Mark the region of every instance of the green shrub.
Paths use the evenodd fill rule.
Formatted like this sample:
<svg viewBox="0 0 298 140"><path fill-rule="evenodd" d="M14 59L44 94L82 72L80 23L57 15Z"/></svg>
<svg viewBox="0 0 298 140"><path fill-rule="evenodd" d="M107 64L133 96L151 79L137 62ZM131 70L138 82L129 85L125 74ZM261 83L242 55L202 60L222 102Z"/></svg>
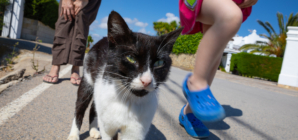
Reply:
<svg viewBox="0 0 298 140"><path fill-rule="evenodd" d="M173 47L172 53L177 54L177 55L182 53L185 54L195 54L201 39L202 39L203 35L202 33L196 33L198 34L188 35L180 35L177 39Z"/></svg>
<svg viewBox="0 0 298 140"><path fill-rule="evenodd" d="M232 54L230 69L233 73L238 73L243 76L250 77L254 76L267 79L273 81L278 81L278 79L281 69L283 59L279 58L264 56L257 55L245 53L240 53L236 54Z"/></svg>
<svg viewBox="0 0 298 140"><path fill-rule="evenodd" d="M59 3L55 0L26 0L25 5L24 17L29 18L41 21L44 24L49 26L54 29L55 29L55 24L58 18L58 13Z"/></svg>
<svg viewBox="0 0 298 140"><path fill-rule="evenodd" d="M6 7L6 6L10 4L9 1L10 0L0 0L0 30L2 33L2 28L4 25L3 20L4 14Z"/></svg>

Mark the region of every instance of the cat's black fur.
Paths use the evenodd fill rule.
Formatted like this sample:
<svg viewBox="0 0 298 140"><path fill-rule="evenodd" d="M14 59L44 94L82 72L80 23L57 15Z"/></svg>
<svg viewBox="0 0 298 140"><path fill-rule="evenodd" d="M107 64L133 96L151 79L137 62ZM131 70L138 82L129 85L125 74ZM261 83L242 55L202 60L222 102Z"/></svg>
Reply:
<svg viewBox="0 0 298 140"><path fill-rule="evenodd" d="M164 82L167 78L170 68L172 62L169 56L172 50L173 44L182 31L182 28L161 36L150 36L145 34L132 32L123 19L117 12L112 11L109 16L108 25L108 37L105 37L95 44L88 53L88 56L84 63L84 70L90 72L93 84L96 80L96 77L101 73L103 65L106 65L103 76L104 79L108 80L111 78L120 80L124 83L128 83L139 74L142 73L148 69L147 65L149 62L150 69L154 77L157 82ZM78 92L75 111L76 123L80 130L85 111L92 99L94 86L87 82L86 78L83 76ZM145 90L133 90L132 93L136 96L142 97L149 92ZM91 123L96 115L93 102L90 112L89 121ZM154 63L161 59L164 61L164 65L160 68L153 68ZM126 58L127 55L131 55L137 60L135 64L130 63ZM148 56L150 56L150 60L147 60ZM129 78L122 78L124 77L131 77Z"/></svg>

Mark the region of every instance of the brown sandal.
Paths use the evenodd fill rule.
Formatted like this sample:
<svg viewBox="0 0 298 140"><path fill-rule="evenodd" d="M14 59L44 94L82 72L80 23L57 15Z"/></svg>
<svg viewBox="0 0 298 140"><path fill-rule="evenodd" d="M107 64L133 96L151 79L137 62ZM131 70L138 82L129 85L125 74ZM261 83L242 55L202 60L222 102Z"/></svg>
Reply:
<svg viewBox="0 0 298 140"><path fill-rule="evenodd" d="M59 80L58 75L53 76L47 75L46 76L51 78L52 81L54 77L55 79L57 76L57 81L55 82L51 82L43 80L43 82L47 83L56 84L57 84Z"/></svg>
<svg viewBox="0 0 298 140"><path fill-rule="evenodd" d="M70 77L70 81L72 79L76 80L74 81L77 82L77 80L81 80L81 78ZM72 83L73 85L78 86L80 85L78 84L76 84Z"/></svg>

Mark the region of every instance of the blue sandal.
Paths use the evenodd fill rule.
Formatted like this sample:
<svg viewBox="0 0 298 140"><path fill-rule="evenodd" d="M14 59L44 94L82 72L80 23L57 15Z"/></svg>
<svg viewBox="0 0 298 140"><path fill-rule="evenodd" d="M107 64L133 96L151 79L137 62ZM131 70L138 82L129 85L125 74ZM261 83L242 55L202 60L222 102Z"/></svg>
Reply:
<svg viewBox="0 0 298 140"><path fill-rule="evenodd" d="M208 128L199 120L195 117L193 113L191 113L184 115L183 111L185 107L185 105L181 110L179 117L179 119L180 125L184 127L187 133L191 136L195 138L204 138L208 137L210 133L209 132Z"/></svg>
<svg viewBox="0 0 298 140"><path fill-rule="evenodd" d="M195 117L204 122L211 122L218 121L224 118L225 116L225 112L223 108L218 102L213 95L209 87L209 85L206 89L199 91L189 91L187 84L188 79L191 75L190 73L186 78L183 84L183 91L184 95L188 101L189 104L192 111L195 116Z"/></svg>

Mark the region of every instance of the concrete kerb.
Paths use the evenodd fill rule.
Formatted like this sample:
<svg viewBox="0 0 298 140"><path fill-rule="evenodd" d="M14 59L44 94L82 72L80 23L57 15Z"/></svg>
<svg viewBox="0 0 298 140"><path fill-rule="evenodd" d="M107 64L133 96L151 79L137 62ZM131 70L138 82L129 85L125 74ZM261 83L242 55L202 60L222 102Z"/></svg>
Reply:
<svg viewBox="0 0 298 140"><path fill-rule="evenodd" d="M19 45L17 46L16 47L20 49L33 50L33 49L35 46L37 42L33 41L24 40L20 39L12 39L8 38L0 37L0 43L3 44L7 45L12 46L17 42L19 42ZM38 51L50 54L52 54L51 48L52 46L52 44L42 43L37 43L39 44L38 46L40 47Z"/></svg>

